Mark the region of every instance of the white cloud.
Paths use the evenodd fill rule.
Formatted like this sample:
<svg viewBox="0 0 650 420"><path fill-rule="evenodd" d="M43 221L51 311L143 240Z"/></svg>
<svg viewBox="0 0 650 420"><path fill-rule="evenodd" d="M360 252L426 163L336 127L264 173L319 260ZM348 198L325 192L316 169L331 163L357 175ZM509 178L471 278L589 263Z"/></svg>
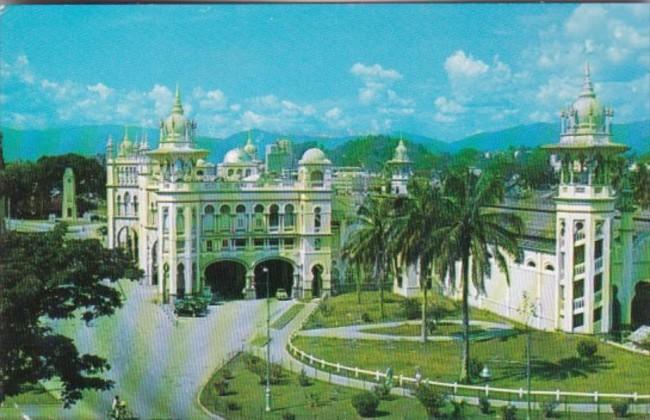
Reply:
<svg viewBox="0 0 650 420"><path fill-rule="evenodd" d="M458 114L466 112L466 108L454 100L442 96L435 99L434 103L437 109L441 112L447 114Z"/></svg>
<svg viewBox="0 0 650 420"><path fill-rule="evenodd" d="M362 63L357 62L351 67L350 72L355 75L361 77L362 79L381 80L398 80L402 78L402 75L397 71L393 69L385 69L379 64L370 65L366 65Z"/></svg>
<svg viewBox="0 0 650 420"><path fill-rule="evenodd" d="M435 122L444 123L451 123L455 122L457 118L454 116L438 112L434 115L433 119Z"/></svg>
<svg viewBox="0 0 650 420"><path fill-rule="evenodd" d="M336 107L329 109L325 114L325 118L331 120L336 120L340 118L342 114L342 110L337 107Z"/></svg>
<svg viewBox="0 0 650 420"><path fill-rule="evenodd" d="M448 57L445 61L444 67L450 78L459 77L472 77L488 72L489 66L479 59L475 59L470 55L466 55L464 51L458 49L455 53Z"/></svg>
<svg viewBox="0 0 650 420"><path fill-rule="evenodd" d="M218 110L222 110L226 107L227 103L227 97L221 90L217 89L206 91L199 87L196 87L193 92L193 98L197 100L201 109L206 110L214 111Z"/></svg>
<svg viewBox="0 0 650 420"><path fill-rule="evenodd" d="M170 112L173 102L173 96L172 92L168 87L161 85L155 84L151 90L146 94L147 98L153 101L154 103L155 112L158 117L162 117ZM131 99L135 99L132 95Z"/></svg>
<svg viewBox="0 0 650 420"><path fill-rule="evenodd" d="M242 116L241 121L244 127L248 129L255 128L259 127L267 121L267 118L261 115L251 111L246 111Z"/></svg>
<svg viewBox="0 0 650 420"><path fill-rule="evenodd" d="M104 100L114 92L114 89L108 87L102 83L101 82L94 85L88 85L87 88L89 91L97 93L102 100Z"/></svg>

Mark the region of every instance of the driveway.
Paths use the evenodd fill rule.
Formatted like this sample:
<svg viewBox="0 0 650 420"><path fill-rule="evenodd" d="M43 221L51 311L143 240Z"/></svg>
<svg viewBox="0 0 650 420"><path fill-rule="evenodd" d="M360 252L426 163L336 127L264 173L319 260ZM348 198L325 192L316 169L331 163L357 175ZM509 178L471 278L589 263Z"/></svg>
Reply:
<svg viewBox="0 0 650 420"><path fill-rule="evenodd" d="M22 411L34 418L105 418L115 394L119 395L140 418L173 418L184 419L209 418L196 403L198 393L215 369L228 359L233 353L242 349L245 343L265 323L266 308L263 300L235 301L216 306L211 306L209 315L203 318L181 318L176 321L169 311L154 303L156 292L154 287L122 283L127 297L123 306L113 317L97 320L94 326L86 326L81 323L61 322L56 324L56 328L67 335L74 337L80 353L88 352L101 355L107 358L112 367L105 375L116 382L112 390L104 392L86 392L83 399L71 409L52 410L41 407L21 407ZM273 300L272 311L274 318L292 305L292 301L278 302Z"/></svg>

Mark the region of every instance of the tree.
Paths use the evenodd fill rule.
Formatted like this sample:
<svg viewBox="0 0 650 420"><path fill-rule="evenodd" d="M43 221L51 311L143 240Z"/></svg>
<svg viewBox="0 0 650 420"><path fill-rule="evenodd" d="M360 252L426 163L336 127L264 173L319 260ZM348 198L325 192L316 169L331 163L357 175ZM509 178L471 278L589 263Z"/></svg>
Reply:
<svg viewBox="0 0 650 420"><path fill-rule="evenodd" d="M636 170L632 172L631 180L633 185L634 197L639 206L646 209L650 209L650 163L644 163L641 159L637 164Z"/></svg>
<svg viewBox="0 0 650 420"><path fill-rule="evenodd" d="M0 348L0 377L3 387L0 400L21 393L21 386L56 377L63 383L62 397L66 408L82 397L81 391L85 389L105 390L112 386L112 381L102 378L101 373L111 367L106 360L96 355L79 353L72 339L57 333L48 325L48 320L80 318L86 322L102 316L111 315L122 303L120 293L110 284L121 278L136 279L143 275L120 249L110 250L103 248L98 240L64 240L66 225L61 223L52 231L45 233L23 233L9 232L0 239Z"/></svg>
<svg viewBox="0 0 650 420"><path fill-rule="evenodd" d="M491 275L491 262L493 258L499 269L505 273L509 283L509 277L505 253L515 256L519 255L518 239L523 227L521 219L513 213L484 209L502 200L504 194L503 179L489 172L483 172L480 176L468 170L448 174L443 187L446 198L444 211L448 218L445 226L437 230L431 239L440 245L439 255L436 259L435 264L442 279L448 274L453 283L456 279L456 262L460 260L461 264L462 307L463 319L463 345L460 381L467 384L471 381L469 370L470 351L469 346L469 311L468 296L470 279L475 288L480 292L484 292L484 277ZM472 261L470 274L470 257Z"/></svg>
<svg viewBox="0 0 650 420"><path fill-rule="evenodd" d="M381 318L384 318L384 285L389 267L391 255L389 254L390 246L391 219L394 213L394 198L389 196L371 195L365 201L358 210L355 222L343 250L343 255L348 261L361 267L365 266L372 267L373 277L377 280L380 291L380 310Z"/></svg>
<svg viewBox="0 0 650 420"><path fill-rule="evenodd" d="M421 314L422 321L421 330L422 343L427 341L427 292L429 288L429 277L434 259L438 253L438 243L431 240L437 229L443 226L447 215L441 211L444 199L437 188L433 187L427 180L415 178L410 183L408 188L409 194L392 225L391 243L398 248L394 250L393 255L400 255L404 262L411 265L418 265L419 282L423 295Z"/></svg>

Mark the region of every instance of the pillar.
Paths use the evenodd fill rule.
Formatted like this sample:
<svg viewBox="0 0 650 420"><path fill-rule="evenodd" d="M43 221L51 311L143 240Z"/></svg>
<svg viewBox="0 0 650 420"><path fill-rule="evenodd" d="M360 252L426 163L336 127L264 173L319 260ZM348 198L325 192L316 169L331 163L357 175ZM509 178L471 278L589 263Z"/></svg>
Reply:
<svg viewBox="0 0 650 420"><path fill-rule="evenodd" d="M184 253L183 257L184 271L184 289L186 295L191 295L193 292L192 259L192 242L194 239L192 233L193 226L192 223L192 207L188 206L185 206L183 212L185 226L184 235Z"/></svg>
<svg viewBox="0 0 650 420"><path fill-rule="evenodd" d="M247 270L245 277L245 288L243 294L245 299L256 299L256 294L254 276L254 270L255 269L251 268Z"/></svg>

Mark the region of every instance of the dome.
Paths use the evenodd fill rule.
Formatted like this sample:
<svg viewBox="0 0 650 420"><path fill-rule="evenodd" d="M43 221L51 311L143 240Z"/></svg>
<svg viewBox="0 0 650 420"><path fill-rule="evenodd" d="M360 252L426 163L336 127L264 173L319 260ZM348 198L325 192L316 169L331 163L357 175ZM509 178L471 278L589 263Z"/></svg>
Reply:
<svg viewBox="0 0 650 420"><path fill-rule="evenodd" d="M590 77L590 71L588 63L585 68L583 87L582 91L571 107L577 117L578 126L583 126L587 125L593 127L601 127L604 123L604 109L596 97Z"/></svg>
<svg viewBox="0 0 650 420"><path fill-rule="evenodd" d="M257 150L256 145L255 147L249 132L249 136L246 145L245 144L243 151L252 156L256 155Z"/></svg>
<svg viewBox="0 0 650 420"><path fill-rule="evenodd" d="M228 151L225 155L223 161L224 164L232 164L248 162L251 160L249 155L242 150L238 148Z"/></svg>
<svg viewBox="0 0 650 420"><path fill-rule="evenodd" d="M409 159L407 153L407 149L402 139L401 141L401 138L395 150L394 160L399 161L408 161Z"/></svg>
<svg viewBox="0 0 650 420"><path fill-rule="evenodd" d="M184 113L180 97L180 91L177 86L175 100L172 110L172 113L167 117L163 123L167 137L178 138L183 138L185 135L186 127L188 123Z"/></svg>
<svg viewBox="0 0 650 420"><path fill-rule="evenodd" d="M332 164L326 157L324 153L321 149L316 148L312 148L305 151L299 163L302 164Z"/></svg>

